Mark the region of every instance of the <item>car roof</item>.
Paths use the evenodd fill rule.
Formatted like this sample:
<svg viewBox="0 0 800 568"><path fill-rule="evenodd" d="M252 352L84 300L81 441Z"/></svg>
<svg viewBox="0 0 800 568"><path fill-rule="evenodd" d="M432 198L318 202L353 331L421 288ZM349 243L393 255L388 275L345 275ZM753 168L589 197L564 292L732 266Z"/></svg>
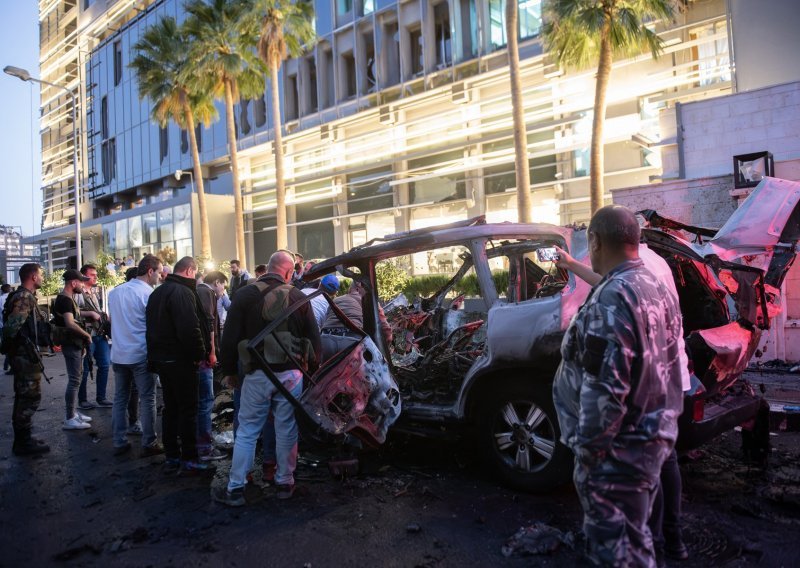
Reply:
<svg viewBox="0 0 800 568"><path fill-rule="evenodd" d="M376 262L389 258L419 251L420 249L461 244L474 239L513 239L528 238L536 236L561 240L568 242L573 229L545 223L485 223L481 217L448 225L424 228L386 236L356 247L347 252L314 265L308 274L310 278L314 279L335 270L337 266L349 266L362 264L366 261Z"/></svg>

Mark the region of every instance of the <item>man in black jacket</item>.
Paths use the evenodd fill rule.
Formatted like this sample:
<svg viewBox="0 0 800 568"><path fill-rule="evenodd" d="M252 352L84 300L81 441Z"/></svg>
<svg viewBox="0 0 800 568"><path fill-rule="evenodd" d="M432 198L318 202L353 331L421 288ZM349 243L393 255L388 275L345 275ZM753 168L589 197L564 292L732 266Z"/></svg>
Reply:
<svg viewBox="0 0 800 568"><path fill-rule="evenodd" d="M190 474L209 469L209 465L198 460L196 443L198 402L198 382L197 373L200 363L209 361L210 341L209 329L195 287L196 263L192 257L184 257L174 266L173 273L167 276L163 284L155 289L149 298L146 310L146 332L148 364L160 377L163 391L164 405L162 417L163 441L167 461L164 471Z"/></svg>
<svg viewBox="0 0 800 568"><path fill-rule="evenodd" d="M227 488L223 486L212 488L212 499L233 506L245 505L243 492L247 474L252 466L256 443L271 409L275 420L277 466L275 478L278 499L286 499L292 496L294 489L293 473L296 465L298 431L293 408L261 369L246 369L247 374L242 385L241 405L232 465ZM307 297L299 290L289 284L294 270L294 257L286 252L280 251L273 254L268 265L268 273L253 284L240 289L233 299L223 333L221 349L222 367L227 383L237 384L238 343L254 338L270 321L274 321L285 308ZM318 366L320 347L319 330L310 304L306 303L288 317L285 329L278 327L283 338L290 336L292 345L301 344L310 348L306 350L308 371L313 372ZM282 355L273 350L265 356L282 384L293 396L298 397L302 391L302 373L289 361L280 361Z"/></svg>

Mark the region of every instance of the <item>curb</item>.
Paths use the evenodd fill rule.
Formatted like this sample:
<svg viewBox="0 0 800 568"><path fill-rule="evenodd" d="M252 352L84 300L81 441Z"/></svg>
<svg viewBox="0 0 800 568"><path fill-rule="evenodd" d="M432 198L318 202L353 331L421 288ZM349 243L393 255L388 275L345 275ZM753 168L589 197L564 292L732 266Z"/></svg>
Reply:
<svg viewBox="0 0 800 568"><path fill-rule="evenodd" d="M769 422L769 428L771 432L795 432L800 431L800 405L796 404L786 404L773 402L769 402L770 407Z"/></svg>

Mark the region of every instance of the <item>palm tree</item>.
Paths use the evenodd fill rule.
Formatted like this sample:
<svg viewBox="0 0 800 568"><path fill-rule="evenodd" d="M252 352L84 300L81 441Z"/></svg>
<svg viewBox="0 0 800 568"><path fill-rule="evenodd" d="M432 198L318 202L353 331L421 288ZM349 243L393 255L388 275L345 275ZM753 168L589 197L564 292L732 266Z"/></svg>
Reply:
<svg viewBox="0 0 800 568"><path fill-rule="evenodd" d="M531 213L530 176L527 148L527 134L521 90L521 84L519 66L518 35L518 0L506 0L505 18L511 94L515 151L518 221L523 224L532 222Z"/></svg>
<svg viewBox="0 0 800 568"><path fill-rule="evenodd" d="M565 66L582 68L597 65L597 69L590 160L590 196L592 214L604 204L604 165L603 134L606 109L607 90L614 56L635 56L648 48L653 58L657 58L662 48L662 40L644 23L672 18L676 8L673 0L605 0L601 3L594 0L553 0L546 4L546 22L543 29L544 42L557 61Z"/></svg>
<svg viewBox="0 0 800 568"><path fill-rule="evenodd" d="M184 6L188 16L184 25L191 40L190 51L193 70L192 75L197 82L198 88L210 93L213 97L223 99L225 104L227 131L231 163L235 209L236 258L245 258L244 219L239 172L236 128L234 117L234 105L241 97L254 98L263 94L265 83L265 68L252 49L258 38L258 29L247 16L252 4L247 0L192 0Z"/></svg>
<svg viewBox="0 0 800 568"><path fill-rule="evenodd" d="M255 12L260 19L261 31L258 43L258 53L268 68L271 81L272 109L274 133L273 151L275 156L277 249L287 248L288 242L283 161L280 100L280 93L278 81L280 67L287 57L298 57L304 52L304 45L309 44L315 39L313 5L309 0L266 0L257 2Z"/></svg>
<svg viewBox="0 0 800 568"><path fill-rule="evenodd" d="M136 55L130 65L136 72L140 99L149 98L152 103L151 118L163 128L171 120L187 132L190 142L193 165L193 176L197 190L201 238L201 256L212 259L211 243L203 179L195 129L196 119L207 126L218 116L212 100L201 93L192 91L186 80L189 59L186 38L172 17L164 17L156 24L148 28L143 37L133 46Z"/></svg>

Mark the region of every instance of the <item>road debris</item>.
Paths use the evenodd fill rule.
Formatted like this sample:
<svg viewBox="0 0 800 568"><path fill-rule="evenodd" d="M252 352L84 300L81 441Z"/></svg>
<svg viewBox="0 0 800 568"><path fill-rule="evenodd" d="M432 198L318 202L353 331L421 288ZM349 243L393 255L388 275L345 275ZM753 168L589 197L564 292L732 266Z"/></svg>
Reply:
<svg viewBox="0 0 800 568"><path fill-rule="evenodd" d="M539 555L549 555L557 551L564 544L572 550L575 546L575 535L571 532L563 532L555 528L540 522L536 522L529 526L520 528L501 548L501 552L506 558L518 553L522 556Z"/></svg>

